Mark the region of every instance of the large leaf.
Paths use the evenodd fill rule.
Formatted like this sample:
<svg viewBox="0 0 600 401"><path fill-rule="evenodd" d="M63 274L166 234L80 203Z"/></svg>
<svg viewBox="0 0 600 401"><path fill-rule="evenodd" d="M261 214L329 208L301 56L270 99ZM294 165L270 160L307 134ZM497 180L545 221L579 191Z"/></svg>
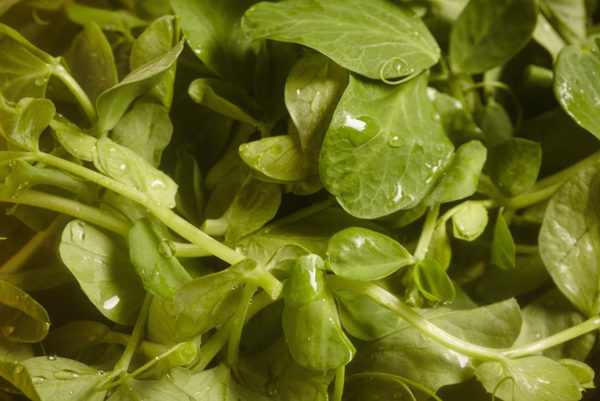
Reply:
<svg viewBox="0 0 600 401"><path fill-rule="evenodd" d="M475 73L483 72L506 62L520 50L529 40L536 25L537 10L534 0L471 0L463 10L453 27L450 39L450 65L455 72Z"/></svg>
<svg viewBox="0 0 600 401"><path fill-rule="evenodd" d="M598 215L597 207L600 196L600 183L599 168L596 164L582 170L562 187L549 202L541 229L539 239L540 253L550 275L561 292L582 312L587 315L594 315L600 312L600 261L598 257L600 250L600 219Z"/></svg>
<svg viewBox="0 0 600 401"><path fill-rule="evenodd" d="M581 399L579 384L575 377L566 367L548 358L540 356L530 356L522 358L508 360L501 362L485 362L478 367L475 372L478 379L484 386L489 393L494 393L499 398L506 401L575 401Z"/></svg>
<svg viewBox="0 0 600 401"><path fill-rule="evenodd" d="M246 13L242 21L243 28L253 37L262 39L266 38L286 42L298 43L312 48L324 54L343 67L370 78L393 78L412 74L428 68L438 61L440 52L436 42L423 23L408 9L403 6L392 4L384 0L357 0L350 2L342 0L325 0L318 2L310 0L290 0L277 3L262 2L250 8Z"/></svg>
<svg viewBox="0 0 600 401"><path fill-rule="evenodd" d="M580 125L600 139L600 119L597 114L597 108L600 101L600 81L595 77L600 76L600 49L598 43L600 36L593 36L586 45L569 45L561 51L555 64L554 83L554 89L556 97L564 110Z"/></svg>
<svg viewBox="0 0 600 401"><path fill-rule="evenodd" d="M426 92L427 76L423 74L407 83L394 87L381 85L352 77L338 105L321 150L320 163L320 175L326 189L335 195L341 205L352 215L362 218L374 218L390 214L398 210L411 208L417 205L435 184L437 178L449 161L453 147L444 132Z"/></svg>
<svg viewBox="0 0 600 401"><path fill-rule="evenodd" d="M180 19L183 32L187 42L198 58L215 73L228 80L238 84L249 84L252 72L251 66L258 48L244 33L240 26L240 19L247 8L253 4L255 0L171 0L171 4L175 12Z"/></svg>
<svg viewBox="0 0 600 401"><path fill-rule="evenodd" d="M141 282L129 260L129 255L119 242L92 226L81 221L76 220L69 223L64 229L59 247L59 253L62 260L73 274L84 292L90 300L102 314L111 320L124 325L134 324L145 293Z"/></svg>
<svg viewBox="0 0 600 401"><path fill-rule="evenodd" d="M29 343L33 343L41 341L47 334L50 327L50 320L48 314L42 305L41 305L25 292L5 281L0 281L0 339L5 340Z"/></svg>

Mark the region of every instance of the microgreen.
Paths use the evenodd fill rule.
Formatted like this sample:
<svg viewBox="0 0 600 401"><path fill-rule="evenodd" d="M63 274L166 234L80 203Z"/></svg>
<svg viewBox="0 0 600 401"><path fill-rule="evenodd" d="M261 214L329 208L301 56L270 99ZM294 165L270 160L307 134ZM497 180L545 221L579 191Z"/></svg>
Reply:
<svg viewBox="0 0 600 401"><path fill-rule="evenodd" d="M600 60L600 3L596 0L169 0L56 1L0 0L0 208L0 393L0 399L43 401L313 401L438 400L571 401L594 399L600 323Z"/></svg>

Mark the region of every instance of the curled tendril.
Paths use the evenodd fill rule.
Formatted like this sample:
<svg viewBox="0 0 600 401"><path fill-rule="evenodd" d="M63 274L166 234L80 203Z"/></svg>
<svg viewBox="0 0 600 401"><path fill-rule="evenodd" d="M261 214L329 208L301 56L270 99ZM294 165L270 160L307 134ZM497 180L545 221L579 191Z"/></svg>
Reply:
<svg viewBox="0 0 600 401"><path fill-rule="evenodd" d="M32 17L35 22L40 25L45 26L50 25L51 23L51 21L45 20L40 17L36 8L33 8L32 11Z"/></svg>
<svg viewBox="0 0 600 401"><path fill-rule="evenodd" d="M515 120L515 131L519 131L521 127L523 120L523 113L524 115L523 107L520 102L517 96L512 88L502 82L496 81L485 81L470 86L465 89L465 93L466 92L480 88L484 88L488 87L500 89L504 90L510 97L515 108L516 113Z"/></svg>
<svg viewBox="0 0 600 401"><path fill-rule="evenodd" d="M409 81L421 74L424 70L420 70L398 80L391 80L387 79L384 75L385 70L392 62L397 61L401 63L406 65L406 62L402 58L398 57L392 57L383 63L379 71L379 77L381 81L387 84L392 85L399 85Z"/></svg>
<svg viewBox="0 0 600 401"><path fill-rule="evenodd" d="M499 389L506 381L510 380L513 382L512 391L512 401L514 401L516 396L515 391L516 393L516 381L513 376L507 376L498 382L494 389L492 393L492 400L490 401L496 401L496 394Z"/></svg>

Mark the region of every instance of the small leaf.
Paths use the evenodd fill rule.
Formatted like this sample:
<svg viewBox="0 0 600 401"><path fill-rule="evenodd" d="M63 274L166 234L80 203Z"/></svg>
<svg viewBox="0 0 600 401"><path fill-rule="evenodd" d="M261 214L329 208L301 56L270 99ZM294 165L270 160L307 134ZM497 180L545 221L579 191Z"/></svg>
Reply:
<svg viewBox="0 0 600 401"><path fill-rule="evenodd" d="M339 232L329 239L327 250L327 263L336 275L356 280L378 280L393 273L402 267L412 263L413 259L409 252L399 243L388 236L364 228L352 227Z"/></svg>
<svg viewBox="0 0 600 401"><path fill-rule="evenodd" d="M534 0L471 0L463 10L453 26L450 38L450 65L455 72L480 73L507 62L511 58L529 41L536 25L537 10ZM510 25L510 29L505 28Z"/></svg>
<svg viewBox="0 0 600 401"><path fill-rule="evenodd" d="M39 138L43 130L50 124L55 113L55 108L52 102L46 99L23 98L16 104L12 103L6 100L0 92L0 135L12 143L22 148L33 151L38 151L38 146Z"/></svg>
<svg viewBox="0 0 600 401"><path fill-rule="evenodd" d="M88 224L78 220L74 220L67 225L63 231L59 248L59 253L63 262L76 278L83 291L100 312L109 319L120 324L129 325L134 323L145 294L142 284L134 269L130 264L128 254L120 243L101 231Z"/></svg>
<svg viewBox="0 0 600 401"><path fill-rule="evenodd" d="M455 289L453 284L446 272L439 262L433 259L425 259L416 264L412 273L414 281L422 295L429 300L436 302L449 303L453 301L456 295Z"/></svg>
<svg viewBox="0 0 600 401"><path fill-rule="evenodd" d="M317 172L316 164L308 159L301 149L299 140L296 136L290 135L279 135L265 138L243 144L239 147L239 154L242 159L254 172L258 173L259 178L264 177L265 180L279 182L287 182L300 181L308 178Z"/></svg>
<svg viewBox="0 0 600 401"><path fill-rule="evenodd" d="M129 245L131 261L142 281L146 290L167 300L171 301L174 295L185 283L191 279L189 274L176 258L168 240L161 236L150 220L146 219L140 219L134 224L129 233Z"/></svg>
<svg viewBox="0 0 600 401"><path fill-rule="evenodd" d="M166 174L150 165L144 158L128 148L120 145L105 137L98 140L94 154L94 164L97 169L114 179L120 182L131 186L147 196L148 200L160 206L171 208L175 206L175 198L177 190L177 184Z"/></svg>
<svg viewBox="0 0 600 401"><path fill-rule="evenodd" d="M436 260L445 270L449 267L452 255L452 250L447 232L447 228L445 223L436 225L434 230L427 253L427 258Z"/></svg>
<svg viewBox="0 0 600 401"><path fill-rule="evenodd" d="M462 204L457 212L452 216L454 237L467 241L472 241L479 237L482 234L486 227L488 222L488 216L486 208L479 202L471 201L467 201Z"/></svg>
<svg viewBox="0 0 600 401"><path fill-rule="evenodd" d="M50 327L50 322L48 314L42 305L41 305L25 292L5 281L0 281L0 339L28 343L35 343L43 340L46 336Z"/></svg>
<svg viewBox="0 0 600 401"><path fill-rule="evenodd" d="M356 0L351 3L343 0L328 0L317 3L309 0L290 0L277 3L261 2L247 10L242 21L243 29L256 39L269 39L300 44L315 49L343 67L372 79L401 77L426 69L438 61L440 52L436 42L421 20L415 17L410 9L381 0ZM383 23L385 29L380 29Z"/></svg>
<svg viewBox="0 0 600 401"><path fill-rule="evenodd" d="M516 259L516 246L509 228L501 211L500 210L494 228L491 255L491 262L501 269L505 270L515 267Z"/></svg>
<svg viewBox="0 0 600 401"><path fill-rule="evenodd" d="M489 176L504 195L511 197L525 193L528 190L535 184L541 164L542 152L540 145L536 142L521 138L512 138L491 149L485 168Z"/></svg>

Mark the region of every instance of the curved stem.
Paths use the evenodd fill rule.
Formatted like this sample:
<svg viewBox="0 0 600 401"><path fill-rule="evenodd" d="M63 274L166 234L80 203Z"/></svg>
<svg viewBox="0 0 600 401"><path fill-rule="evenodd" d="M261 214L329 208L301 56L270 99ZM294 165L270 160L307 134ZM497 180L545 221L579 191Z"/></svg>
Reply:
<svg viewBox="0 0 600 401"><path fill-rule="evenodd" d="M343 394L345 381L345 365L336 369L336 372L334 386L334 391L332 401L342 401Z"/></svg>
<svg viewBox="0 0 600 401"><path fill-rule="evenodd" d="M66 71L64 67L57 65L54 69L54 75L63 82L76 99L84 112L91 124L97 119L96 111L94 106L85 92L73 77Z"/></svg>

